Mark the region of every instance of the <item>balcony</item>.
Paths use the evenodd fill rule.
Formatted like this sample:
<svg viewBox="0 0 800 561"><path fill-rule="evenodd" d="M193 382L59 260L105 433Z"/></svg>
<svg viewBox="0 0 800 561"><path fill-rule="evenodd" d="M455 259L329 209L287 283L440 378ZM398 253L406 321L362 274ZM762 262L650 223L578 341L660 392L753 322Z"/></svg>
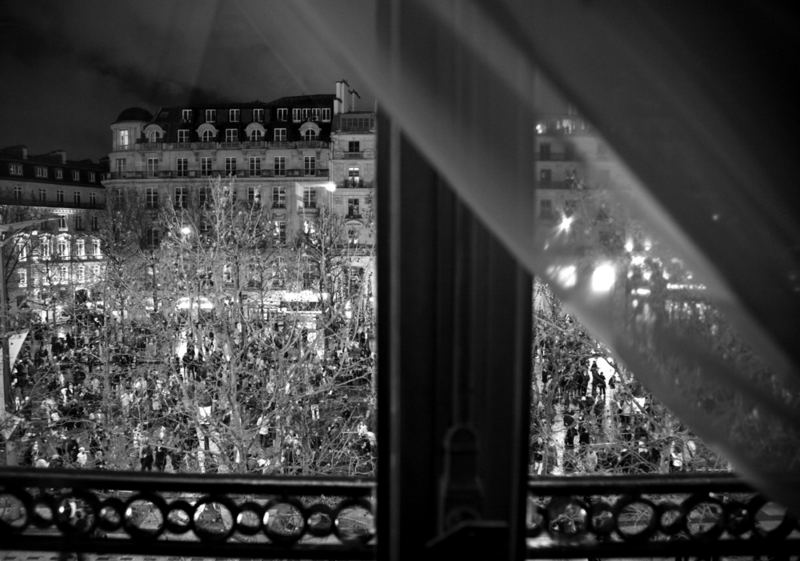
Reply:
<svg viewBox="0 0 800 561"><path fill-rule="evenodd" d="M373 181L365 181L361 179L356 180L352 178L348 178L340 182L337 188L354 189L358 188L363 189L368 189L373 187Z"/></svg>
<svg viewBox="0 0 800 561"><path fill-rule="evenodd" d="M375 485L373 480L209 474L188 475L80 470L9 469L0 472L0 534L5 551L48 551L154 555L278 559L375 559L377 540L373 518ZM770 556L798 550L800 539L796 520L778 504L767 501L746 484L732 475L714 473L624 476L538 477L528 480L525 558L647 557L654 558L719 555ZM479 558L475 549L488 554L498 545L499 526L491 520L468 520L429 543L430 553L474 559Z"/></svg>

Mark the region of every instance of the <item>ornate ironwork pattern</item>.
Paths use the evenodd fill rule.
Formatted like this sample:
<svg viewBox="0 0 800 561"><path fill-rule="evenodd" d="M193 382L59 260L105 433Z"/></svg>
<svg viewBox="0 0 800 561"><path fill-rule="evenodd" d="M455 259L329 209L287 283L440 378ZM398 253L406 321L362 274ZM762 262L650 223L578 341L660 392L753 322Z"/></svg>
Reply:
<svg viewBox="0 0 800 561"><path fill-rule="evenodd" d="M305 478L269 478L256 476L156 474L137 472L121 472L12 469L0 471L0 542L5 550L137 553L152 555L186 555L208 557L240 557L312 559L370 559L375 557L375 539L372 495L374 484L366 480Z"/></svg>
<svg viewBox="0 0 800 561"><path fill-rule="evenodd" d="M529 483L529 503L527 521L527 558L577 557L673 557L719 555L792 555L795 560L800 552L800 525L797 518L780 505L767 500L738 478L728 474L675 474L670 476L570 477L547 477L531 479Z"/></svg>

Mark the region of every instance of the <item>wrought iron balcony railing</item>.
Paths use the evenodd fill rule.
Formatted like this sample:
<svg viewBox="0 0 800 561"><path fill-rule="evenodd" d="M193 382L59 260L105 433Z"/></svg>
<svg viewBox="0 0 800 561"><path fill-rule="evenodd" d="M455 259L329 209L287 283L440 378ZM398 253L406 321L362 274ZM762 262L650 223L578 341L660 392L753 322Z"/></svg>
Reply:
<svg viewBox="0 0 800 561"><path fill-rule="evenodd" d="M124 472L17 469L0 470L0 541L3 551L46 551L275 559L374 559L377 541L373 521L373 481L367 480L232 475L194 475ZM679 474L671 475L552 477L531 478L528 487L526 558L657 558L796 555L800 552L800 527L796 518L779 504L766 500L740 479L728 474ZM433 548L451 553L463 550L462 558L474 558L478 541L491 549L497 528L492 521L469 521L437 540Z"/></svg>
<svg viewBox="0 0 800 561"><path fill-rule="evenodd" d="M375 557L372 493L374 485L370 481L314 478L281 478L211 474L193 475L131 472L7 469L0 472L0 541L3 551L54 551L208 557L245 557L267 559L370 559Z"/></svg>

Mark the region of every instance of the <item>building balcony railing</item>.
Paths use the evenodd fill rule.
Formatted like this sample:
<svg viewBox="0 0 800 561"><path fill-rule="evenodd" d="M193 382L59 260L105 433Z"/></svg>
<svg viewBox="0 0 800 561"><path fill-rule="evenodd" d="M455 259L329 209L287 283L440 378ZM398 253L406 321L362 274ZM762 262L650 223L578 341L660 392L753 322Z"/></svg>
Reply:
<svg viewBox="0 0 800 561"><path fill-rule="evenodd" d="M374 482L370 480L219 474L177 474L12 468L0 471L0 538L4 551L43 551L275 559L374 559L377 540L374 524ZM529 479L526 521L526 558L661 558L723 556L771 556L800 551L800 530L797 519L777 503L770 502L732 474L694 474L555 477L537 477ZM463 522L454 531L431 542L431 553L463 551L498 534L490 519Z"/></svg>
<svg viewBox="0 0 800 561"><path fill-rule="evenodd" d="M235 141L216 141L168 142L138 142L132 146L115 148L119 151L133 150L140 151L169 151L176 150L180 151L201 150L228 150L251 149L327 149L330 143L325 140L268 141L262 140L239 140Z"/></svg>
<svg viewBox="0 0 800 561"><path fill-rule="evenodd" d="M7 469L0 473L0 541L4 551L50 551L212 557L246 557L266 559L306 558L323 559L371 559L375 557L375 537L372 500L373 482L364 480L308 478L283 478L239 475L203 474L192 475L131 472Z"/></svg>
<svg viewBox="0 0 800 561"><path fill-rule="evenodd" d="M88 210L97 209L101 209L105 207L105 202L102 200L97 200L94 204L88 201L84 202L65 201L46 200L42 201L34 196L23 196L19 198L12 196L0 196L0 205L20 205L38 207L74 209L84 209Z"/></svg>
<svg viewBox="0 0 800 561"><path fill-rule="evenodd" d="M375 155L374 150L365 150L356 152L338 151L338 150L333 152L333 159L374 159Z"/></svg>
<svg viewBox="0 0 800 561"><path fill-rule="evenodd" d="M357 179L349 178L340 182L337 186L337 188L345 188L349 189L362 188L373 188L373 181L365 181L362 179Z"/></svg>
<svg viewBox="0 0 800 561"><path fill-rule="evenodd" d="M230 174L240 178L251 177L328 177L330 171L325 168L318 168L308 173L303 168L290 168L277 173L271 169L264 169L252 172L248 170L239 169L232 173L224 169L196 170L177 171L171 170L153 171L155 172L139 171L111 172L108 177L113 180L124 179L146 179L179 178L195 179L205 177L226 177Z"/></svg>

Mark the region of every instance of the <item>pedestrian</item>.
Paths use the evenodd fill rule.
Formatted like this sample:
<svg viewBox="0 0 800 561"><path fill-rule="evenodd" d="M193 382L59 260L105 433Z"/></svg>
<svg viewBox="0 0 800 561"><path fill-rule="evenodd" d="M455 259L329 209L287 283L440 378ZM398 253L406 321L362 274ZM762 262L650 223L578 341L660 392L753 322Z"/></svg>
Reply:
<svg viewBox="0 0 800 561"><path fill-rule="evenodd" d="M139 457L140 461L141 471L152 471L154 459L153 450L150 444L144 439L143 444L141 449Z"/></svg>
<svg viewBox="0 0 800 561"><path fill-rule="evenodd" d="M599 399L605 402L606 396L606 382L597 365L596 361L593 360L590 368L592 383L592 396L594 397L599 395Z"/></svg>

